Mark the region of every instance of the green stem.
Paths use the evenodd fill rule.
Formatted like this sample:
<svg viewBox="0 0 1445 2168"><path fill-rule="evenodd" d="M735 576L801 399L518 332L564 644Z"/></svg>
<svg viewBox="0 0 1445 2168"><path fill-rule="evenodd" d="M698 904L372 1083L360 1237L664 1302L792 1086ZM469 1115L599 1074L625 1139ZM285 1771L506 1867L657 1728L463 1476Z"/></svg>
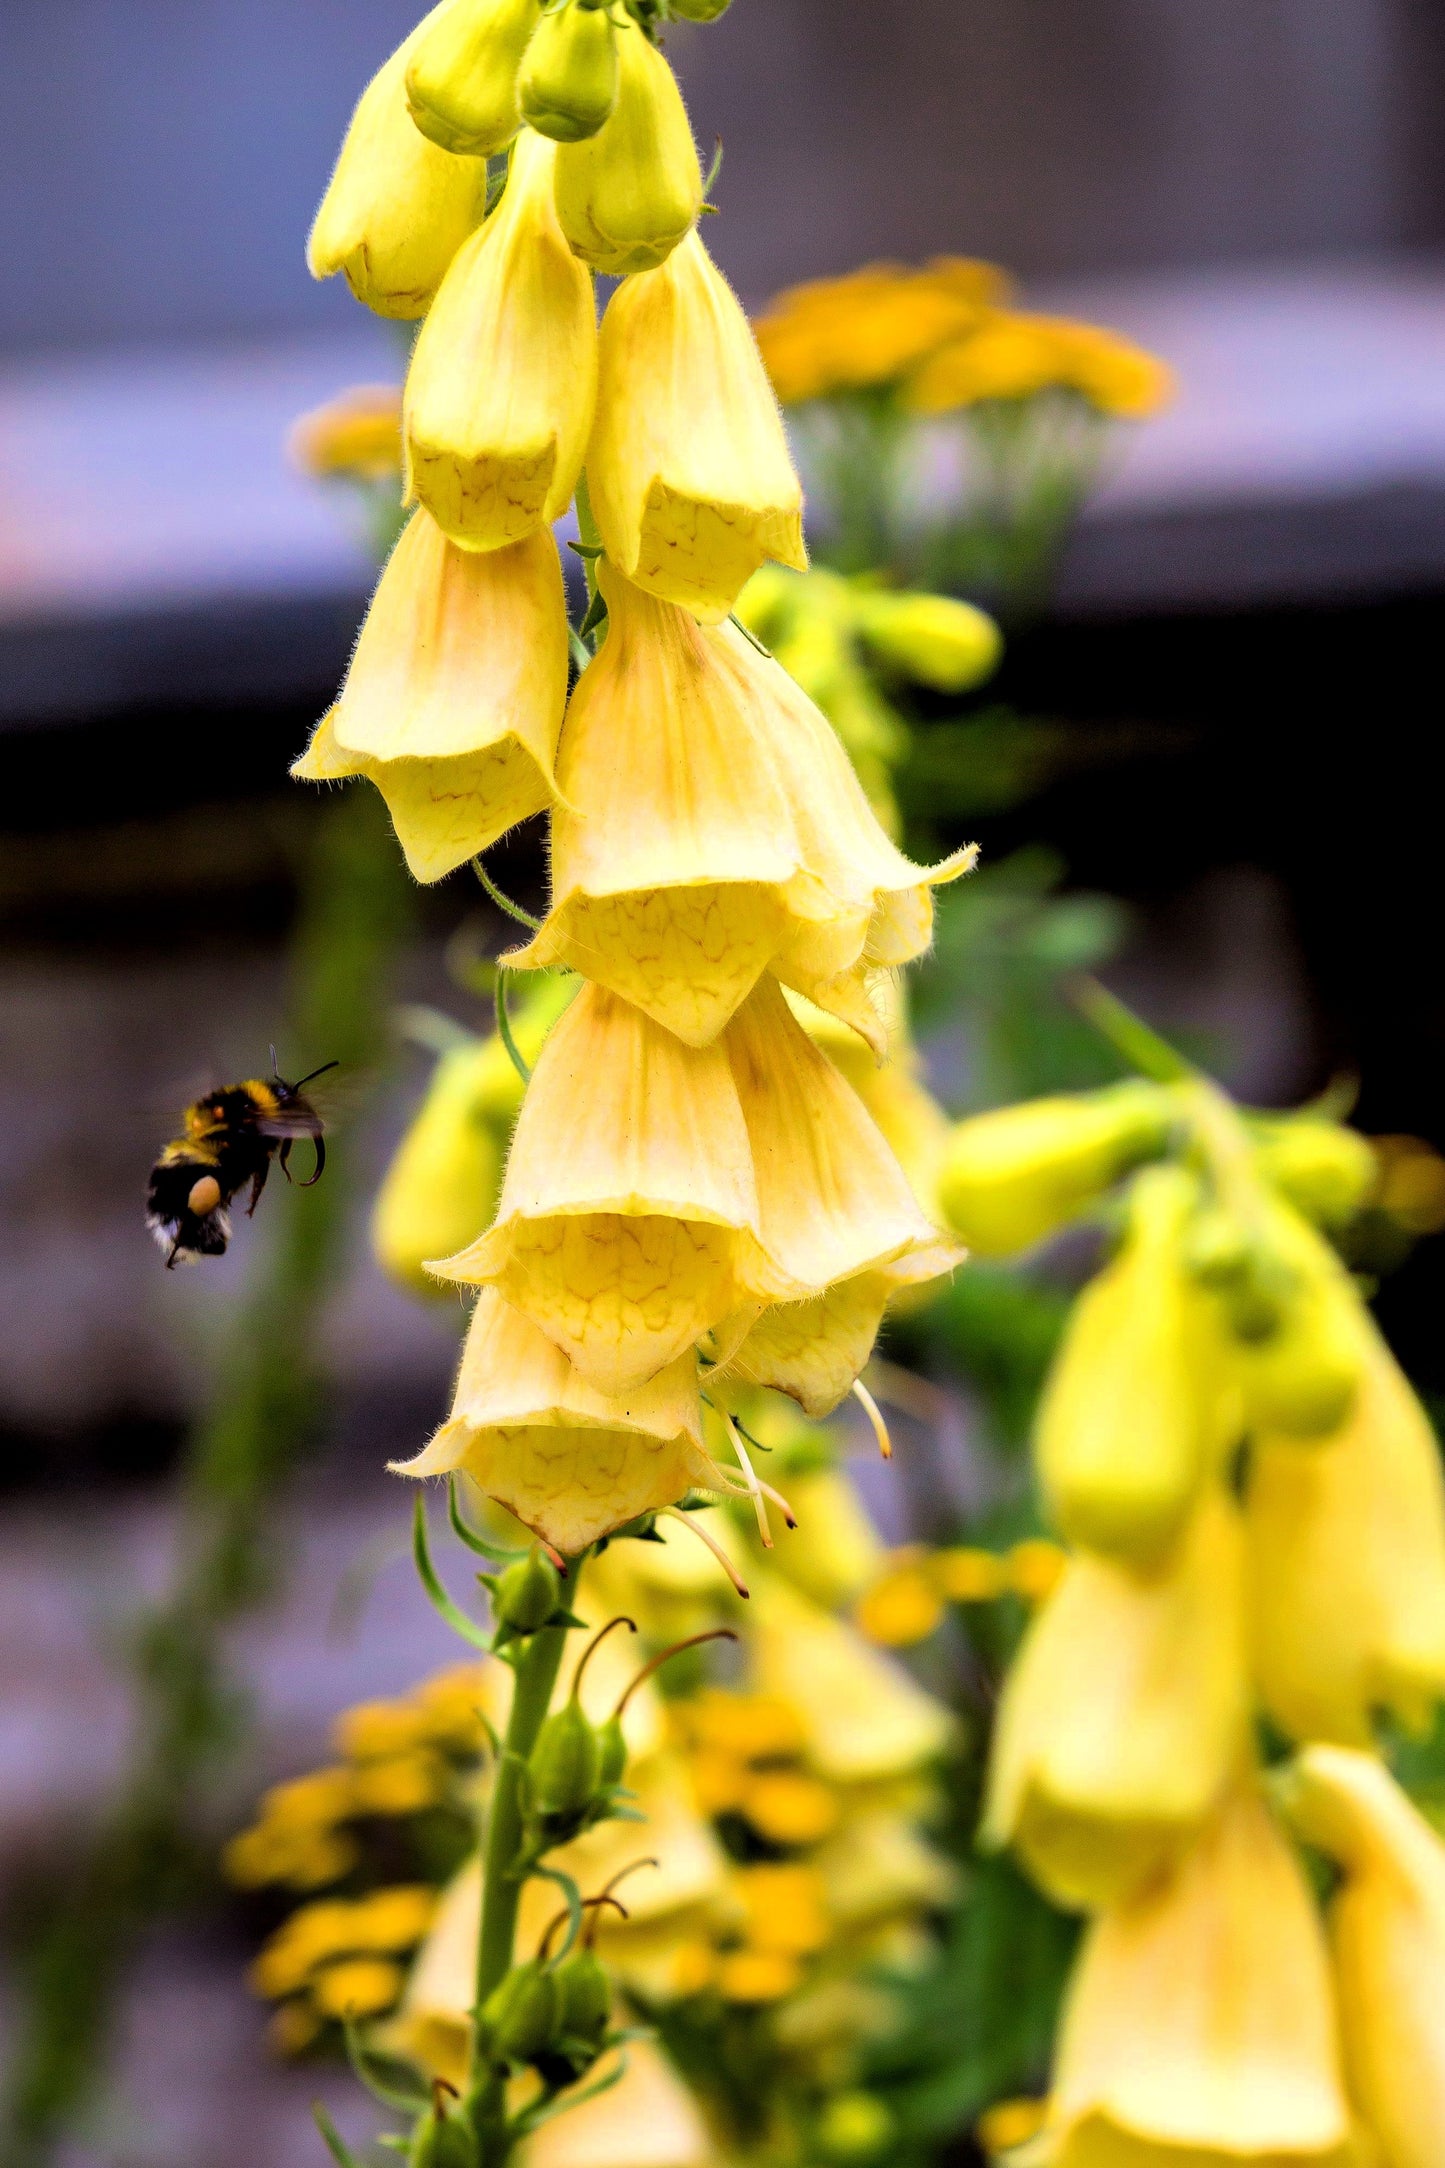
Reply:
<svg viewBox="0 0 1445 2168"><path fill-rule="evenodd" d="M602 548L602 540L591 503L588 479L585 470L578 477L575 494L579 540L589 551ZM583 559L590 601L595 597L597 590L597 559L588 554Z"/></svg>

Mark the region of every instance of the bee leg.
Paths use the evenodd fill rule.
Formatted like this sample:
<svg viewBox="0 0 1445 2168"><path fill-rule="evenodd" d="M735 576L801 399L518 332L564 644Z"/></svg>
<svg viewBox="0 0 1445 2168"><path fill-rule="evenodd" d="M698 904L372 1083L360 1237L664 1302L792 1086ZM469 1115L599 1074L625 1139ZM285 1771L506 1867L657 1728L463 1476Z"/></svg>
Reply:
<svg viewBox="0 0 1445 2168"><path fill-rule="evenodd" d="M324 1137L318 1134L313 1139L313 1144L315 1164L312 1176L297 1185L304 1187L314 1186L320 1179L326 1165L326 1151ZM288 1148L283 1145L283 1153Z"/></svg>
<svg viewBox="0 0 1445 2168"><path fill-rule="evenodd" d="M247 1210L247 1217L253 1216L269 1172L269 1157L263 1159L253 1175L250 1198Z"/></svg>
<svg viewBox="0 0 1445 2168"><path fill-rule="evenodd" d="M180 1245L178 1233L167 1255L165 1268L169 1271L174 1268Z"/></svg>
<svg viewBox="0 0 1445 2168"><path fill-rule="evenodd" d="M290 1175L288 1163L294 1140L287 1138L280 1143L278 1151L278 1161L280 1168L288 1183L294 1183L294 1178Z"/></svg>

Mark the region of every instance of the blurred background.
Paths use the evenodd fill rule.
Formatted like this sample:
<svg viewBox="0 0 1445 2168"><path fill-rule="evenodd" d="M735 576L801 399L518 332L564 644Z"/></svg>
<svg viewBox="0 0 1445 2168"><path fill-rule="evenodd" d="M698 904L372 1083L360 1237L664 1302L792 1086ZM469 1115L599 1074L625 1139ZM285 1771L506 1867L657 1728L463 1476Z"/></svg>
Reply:
<svg viewBox="0 0 1445 2168"><path fill-rule="evenodd" d="M303 1468L254 1496L256 1582L226 1654L251 1727L209 1809L217 1829L235 1828L260 1781L310 1765L331 1714L359 1694L398 1692L447 1649L404 1564L404 1511L382 1463L414 1449L443 1409L460 1320L389 1289L366 1256L364 1210L426 1071L387 1027L394 1005L430 1001L476 1021L447 958L501 938L460 878L422 896L384 875L362 812L339 837L326 805L284 775L339 681L373 575L364 522L351 502L292 470L284 446L293 417L349 383L400 378L405 339L305 273L302 244L355 95L413 17L388 0L248 0L224 10L165 0L7 0L0 92L0 1385L0 1872L14 2006L34 1990L35 1928L128 1764L138 1609L174 1587L188 1555L176 1473L199 1424L218 1468L238 1335L288 1332L266 1277L335 1269ZM1180 391L1166 412L1119 435L1044 609L1016 623L986 701L1034 724L1028 759L950 801L1010 895L921 1010L938 1092L954 1110L1068 1078L1007 1034L1081 960L1259 1104L1290 1104L1343 1076L1358 1080L1360 1126L1445 1141L1439 1094L1445 1011L1436 946L1438 622L1445 540L1445 17L1425 0L739 0L721 24L671 41L700 142L726 146L708 242L750 308L787 283L886 257L973 254L1009 267L1029 302L1118 327L1170 362ZM67 2164L313 2159L305 2102L329 2081L266 2064L237 1929L177 1907L148 1935L124 1998L105 2117L64 2142ZM355 1118L341 1136L325 1259L298 1260L289 1199L203 1275L166 1275L141 1220L148 1162L197 1088L264 1069L271 1041L287 1074L347 1051ZM1441 1268L1425 1247L1387 1285L1381 1312L1418 1385L1442 1394ZM942 1444L946 1492L965 1519L989 1490L965 1375ZM344 996L314 982L329 895L349 945ZM900 1470L871 1493L895 1540L928 1485ZM538 842L525 832L497 858L515 893L540 891Z"/></svg>

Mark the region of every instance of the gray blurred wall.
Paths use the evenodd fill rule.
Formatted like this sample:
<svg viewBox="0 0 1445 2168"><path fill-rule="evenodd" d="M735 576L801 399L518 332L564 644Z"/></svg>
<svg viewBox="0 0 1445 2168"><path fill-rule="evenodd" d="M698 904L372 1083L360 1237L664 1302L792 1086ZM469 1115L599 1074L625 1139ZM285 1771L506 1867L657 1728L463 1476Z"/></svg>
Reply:
<svg viewBox="0 0 1445 2168"><path fill-rule="evenodd" d="M709 240L750 300L799 275L845 268L870 254L950 248L993 255L1032 275L1389 249L1445 236L1440 110L1445 61L1441 0L739 0L720 26L674 37L700 138L725 137L727 160ZM370 71L414 17L404 0L4 0L0 12L0 350L306 331L348 319L344 293L310 286L300 258L304 233L351 103Z"/></svg>

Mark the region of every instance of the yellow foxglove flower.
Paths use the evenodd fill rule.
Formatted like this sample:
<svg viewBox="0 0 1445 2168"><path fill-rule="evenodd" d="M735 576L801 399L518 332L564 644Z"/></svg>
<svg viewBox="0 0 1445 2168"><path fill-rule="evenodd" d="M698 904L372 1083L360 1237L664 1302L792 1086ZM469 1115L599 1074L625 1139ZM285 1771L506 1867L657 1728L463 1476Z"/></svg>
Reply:
<svg viewBox="0 0 1445 2168"><path fill-rule="evenodd" d="M1210 1319L1183 1263L1182 1242L1197 1199L1197 1184L1182 1169L1161 1165L1135 1178L1127 1240L1119 1256L1085 1288L1074 1308L1040 1404L1035 1433L1036 1461L1051 1515L1064 1538L1144 1566L1161 1559L1182 1530L1198 1491L1216 1435L1218 1386L1206 1334Z"/></svg>
<svg viewBox="0 0 1445 2168"><path fill-rule="evenodd" d="M639 586L714 623L727 616L746 582L766 558L803 570L802 493L773 395L745 315L695 231L684 239L659 268L626 280L609 301L600 332L597 412L586 463L592 505L608 556Z"/></svg>
<svg viewBox="0 0 1445 2168"><path fill-rule="evenodd" d="M415 32L371 80L358 103L307 243L307 263L312 276L322 280L342 271L355 297L381 316L406 319L424 316L459 248L484 215L487 185L486 160L452 158L419 135L407 110L405 77Z"/></svg>
<svg viewBox="0 0 1445 2168"><path fill-rule="evenodd" d="M559 142L576 142L595 134L613 111L618 89L617 34L606 6L588 6L579 0L544 16L527 50L517 84L522 116L534 130Z"/></svg>
<svg viewBox="0 0 1445 2168"><path fill-rule="evenodd" d="M520 126L517 90L518 68L541 15L540 0L443 0L425 20L411 41L405 88L413 122L422 135L446 151L487 157L505 148Z"/></svg>
<svg viewBox="0 0 1445 2168"><path fill-rule="evenodd" d="M554 793L553 762L566 699L567 631L564 589L554 541L545 531L483 557L457 550L424 511L416 512L397 543L368 612L342 692L291 774L314 781L364 775L383 793L412 875L433 882L483 850L517 822L545 809Z"/></svg>
<svg viewBox="0 0 1445 2168"><path fill-rule="evenodd" d="M898 669L917 682L942 692L960 693L979 683L996 668L1002 653L1002 637L994 620L979 608L955 598L921 592L903 593L857 588L853 595L854 614L866 644L882 662Z"/></svg>
<svg viewBox="0 0 1445 2168"><path fill-rule="evenodd" d="M920 1688L899 1665L868 1644L852 1627L822 1610L776 1575L758 1575L749 1616L748 1650L752 1691L787 1704L797 1714L810 1767L825 1780L842 1784L872 1784L916 1773L938 1757L951 1741L954 1725L949 1711Z"/></svg>
<svg viewBox="0 0 1445 2168"><path fill-rule="evenodd" d="M1088 1933L1069 1989L1058 2046L1050 2113L1053 2168L1218 2168L1249 2161L1261 2168L1342 2168L1352 2160L1348 2110L1342 2089L1327 1954L1312 1897L1286 1843L1252 1787L1234 1794L1174 1871L1098 1919Z"/></svg>
<svg viewBox="0 0 1445 2168"><path fill-rule="evenodd" d="M1329 1905L1329 1927L1347 2081L1354 2102L1382 2148L1383 2168L1435 2168L1445 2154L1445 1845L1376 1757L1330 1746L1311 1746L1282 1777L1281 1798L1299 1834L1337 1859L1345 1879Z"/></svg>
<svg viewBox="0 0 1445 2168"><path fill-rule="evenodd" d="M1387 1707L1408 1724L1424 1726L1445 1689L1445 1492L1438 1447L1429 1420L1375 1328L1370 1326L1366 1369L1353 1412L1339 1434L1319 1444L1260 1437L1252 1455L1247 1505L1253 1643L1260 1693L1272 1718L1295 1738L1367 1746L1373 1710Z"/></svg>
<svg viewBox="0 0 1445 2168"><path fill-rule="evenodd" d="M1008 1255L1029 1247L1082 1213L1132 1167L1163 1149L1171 1118L1167 1098L1154 1086L1130 1083L1093 1093L1042 1098L972 1117L956 1125L939 1174L939 1195L947 1221L978 1255Z"/></svg>
<svg viewBox="0 0 1445 2168"><path fill-rule="evenodd" d="M675 1503L691 1488L716 1483L716 1471L702 1447L695 1363L686 1355L623 1399L611 1400L591 1386L544 1333L490 1290L483 1290L468 1334L450 1417L419 1455L394 1469L417 1478L462 1470L545 1541L571 1556L642 1512Z"/></svg>
<svg viewBox="0 0 1445 2168"><path fill-rule="evenodd" d="M811 1037L826 1052L858 1094L900 1162L922 1207L941 1226L947 1222L939 1201L938 1180L952 1131L948 1116L925 1086L920 1058L909 1031L902 982L896 976L879 978L872 995L887 1027L888 1053L883 1061L839 1020L811 1007L795 1007Z"/></svg>
<svg viewBox="0 0 1445 2168"><path fill-rule="evenodd" d="M1247 1340L1235 1351L1247 1422L1260 1430L1305 1438L1325 1438L1347 1419L1367 1357L1369 1327L1361 1298L1339 1257L1316 1229L1283 1200L1269 1200L1263 1218L1266 1264L1282 1277L1278 1327L1263 1338Z"/></svg>
<svg viewBox="0 0 1445 2168"><path fill-rule="evenodd" d="M558 2096L562 2112L545 2123L517 2152L518 2168L710 2168L720 2157L691 2093L651 2036L630 2042L625 2051L628 2060L621 2080L600 2094L569 2107L567 2092ZM604 2077L611 2067L611 2057L600 2069Z"/></svg>
<svg viewBox="0 0 1445 2168"><path fill-rule="evenodd" d="M1370 1143L1355 1131L1319 1116L1297 1113L1269 1123L1258 1136L1254 1159L1259 1173L1299 1211L1315 1223L1331 1227L1346 1223L1362 1208L1379 1183L1380 1163Z"/></svg>
<svg viewBox="0 0 1445 2168"><path fill-rule="evenodd" d="M529 131L517 140L504 197L482 228L459 251L419 335L405 391L404 418L410 486L446 533L466 550L492 550L517 541L565 511L575 489L592 420L596 378L596 321L591 279L566 247L551 200L555 145Z"/></svg>
<svg viewBox="0 0 1445 2168"><path fill-rule="evenodd" d="M495 1287L548 1334L600 1392L624 1393L651 1377L743 1306L795 1286L765 1250L747 1126L725 1048L690 1049L601 987L587 985L555 1027L539 1058L518 1123L494 1229L437 1269L446 1278Z"/></svg>
<svg viewBox="0 0 1445 2168"><path fill-rule="evenodd" d="M561 145L556 164L556 204L561 226L575 254L596 271L619 276L656 268L694 226L702 204L702 176L682 96L667 61L634 22L627 22L618 32L618 90L613 113L597 133L584 141Z"/></svg>
<svg viewBox="0 0 1445 2168"><path fill-rule="evenodd" d="M922 954L932 935L931 885L967 871L974 854L964 851L931 870L912 865L883 835L831 726L780 668L731 626L701 628L688 613L646 595L605 561L599 572L609 611L607 639L574 691L559 753L559 804L552 826L552 907L537 939L506 960L516 966L564 964L605 985L692 1046L709 1045L767 968L858 1028L883 1053L884 1029L867 993L868 973Z"/></svg>
<svg viewBox="0 0 1445 2168"><path fill-rule="evenodd" d="M1212 1487L1201 1500L1172 1559L1149 1577L1087 1553L1077 1554L1032 1624L1002 1692L981 1838L987 1845L1014 1845L1036 1881L1063 1906L1098 1907L1138 1889L1191 1842L1241 1765L1249 1737L1249 1688L1242 1580L1242 1549L1236 1509L1223 1491Z"/></svg>
<svg viewBox="0 0 1445 2168"><path fill-rule="evenodd" d="M842 1467L821 1467L788 1475L787 1493L799 1524L776 1554L776 1568L814 1603L830 1611L852 1606L876 1580L886 1561L882 1542L851 1479ZM764 1443L772 1442L764 1417L759 1433Z"/></svg>
<svg viewBox="0 0 1445 2168"><path fill-rule="evenodd" d="M411 1291L436 1298L442 1292L435 1277L425 1270L426 1261L462 1248L486 1228L494 1213L507 1141L522 1099L521 1077L500 1037L464 1041L441 1055L421 1105L390 1164L372 1211L372 1245L381 1268ZM534 981L535 993L525 1007L518 1003L511 1018L513 1036L524 1058L534 1061L547 1032L574 989L574 983L551 975Z"/></svg>
<svg viewBox="0 0 1445 2168"><path fill-rule="evenodd" d="M868 1359L885 1304L895 1288L937 1277L962 1261L922 1211L897 1160L851 1088L793 1017L775 981L765 977L739 1011L725 1040L746 1121L757 1184L761 1232L769 1257L799 1287L815 1291L802 1301L766 1310L734 1353L719 1349L724 1375L790 1393L811 1416L825 1413L843 1397Z"/></svg>

